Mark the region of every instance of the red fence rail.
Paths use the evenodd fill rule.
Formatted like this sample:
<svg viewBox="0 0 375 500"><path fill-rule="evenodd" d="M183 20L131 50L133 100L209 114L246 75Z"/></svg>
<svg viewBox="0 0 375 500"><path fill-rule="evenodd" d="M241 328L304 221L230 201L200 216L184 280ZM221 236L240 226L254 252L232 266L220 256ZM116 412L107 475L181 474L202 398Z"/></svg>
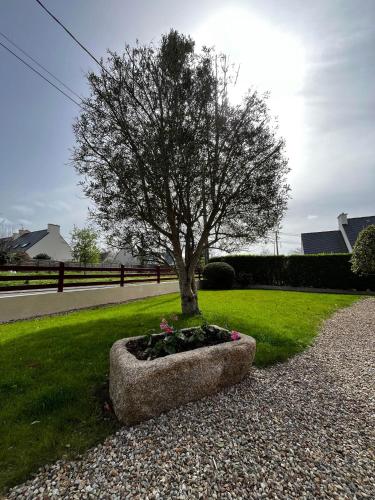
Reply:
<svg viewBox="0 0 375 500"><path fill-rule="evenodd" d="M153 282L160 283L161 281L174 280L178 279L175 269L171 268L161 268L160 266L150 267L126 267L122 265L119 267L110 267L100 268L92 266L76 266L66 265L62 261L57 266L9 265L0 265L0 292L5 291L30 290L41 289L57 289L58 292L63 292L64 288L79 287L118 285L122 287L127 284L138 283ZM29 281L50 281L50 283L41 283L29 284ZM4 272L13 272L10 274L4 274ZM16 284L23 281L24 284ZM22 273L22 275L13 273Z"/></svg>

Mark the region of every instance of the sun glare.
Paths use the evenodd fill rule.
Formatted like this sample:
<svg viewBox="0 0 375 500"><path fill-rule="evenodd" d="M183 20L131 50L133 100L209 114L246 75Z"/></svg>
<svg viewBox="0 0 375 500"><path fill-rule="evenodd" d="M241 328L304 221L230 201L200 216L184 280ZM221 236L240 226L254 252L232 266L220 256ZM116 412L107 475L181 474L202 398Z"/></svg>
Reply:
<svg viewBox="0 0 375 500"><path fill-rule="evenodd" d="M214 46L218 52L222 52L229 56L229 62L240 66L238 82L231 96L233 102L238 102L249 87L256 88L261 92L270 91L270 97L269 104L271 113L278 117L280 132L286 138L287 150L291 163L296 163L301 161L303 133L303 98L300 93L303 88L306 70L305 50L298 38L263 20L258 18L246 9L240 8L224 8L202 22L193 33L193 37L196 41L198 48L203 45Z"/></svg>

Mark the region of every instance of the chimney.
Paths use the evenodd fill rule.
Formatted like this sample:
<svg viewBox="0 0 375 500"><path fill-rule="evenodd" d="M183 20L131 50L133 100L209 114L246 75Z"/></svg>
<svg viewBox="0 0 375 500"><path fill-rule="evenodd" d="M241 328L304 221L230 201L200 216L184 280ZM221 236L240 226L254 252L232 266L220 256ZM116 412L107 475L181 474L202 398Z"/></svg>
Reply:
<svg viewBox="0 0 375 500"><path fill-rule="evenodd" d="M18 238L19 237L19 233L18 232L14 232L12 235L12 240L14 240Z"/></svg>
<svg viewBox="0 0 375 500"><path fill-rule="evenodd" d="M49 233L60 234L60 225L59 225L48 223L47 228L47 229Z"/></svg>
<svg viewBox="0 0 375 500"><path fill-rule="evenodd" d="M341 233L348 251L350 253L353 251L352 247L346 232L345 228L348 224L347 214L346 213L342 213L338 215L338 223L339 229Z"/></svg>
<svg viewBox="0 0 375 500"><path fill-rule="evenodd" d="M30 232L30 231L26 229L19 229L18 233L19 237L25 234L31 233Z"/></svg>
<svg viewBox="0 0 375 500"><path fill-rule="evenodd" d="M346 225L348 224L347 215L349 214L345 213L342 213L338 215L339 229L341 226L342 225Z"/></svg>

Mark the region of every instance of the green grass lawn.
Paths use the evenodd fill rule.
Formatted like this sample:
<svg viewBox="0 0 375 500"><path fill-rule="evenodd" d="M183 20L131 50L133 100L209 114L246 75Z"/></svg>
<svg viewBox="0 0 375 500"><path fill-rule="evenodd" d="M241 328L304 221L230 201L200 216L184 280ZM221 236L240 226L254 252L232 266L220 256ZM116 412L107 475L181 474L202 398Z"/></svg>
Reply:
<svg viewBox="0 0 375 500"><path fill-rule="evenodd" d="M40 466L62 457L74 457L102 439L117 428L115 420L103 413L103 388L107 382L109 349L114 341L127 336L140 335L153 328L157 328L161 318L180 313L179 295L172 294L121 305L83 311L64 315L0 325L0 491L23 480ZM199 292L200 306L207 321L254 336L257 341L256 365L261 367L283 360L307 347L314 337L321 322L338 308L347 306L357 300L356 296L273 291L234 290L230 291L203 291ZM202 318L182 319L174 325L183 326L200 324Z"/></svg>

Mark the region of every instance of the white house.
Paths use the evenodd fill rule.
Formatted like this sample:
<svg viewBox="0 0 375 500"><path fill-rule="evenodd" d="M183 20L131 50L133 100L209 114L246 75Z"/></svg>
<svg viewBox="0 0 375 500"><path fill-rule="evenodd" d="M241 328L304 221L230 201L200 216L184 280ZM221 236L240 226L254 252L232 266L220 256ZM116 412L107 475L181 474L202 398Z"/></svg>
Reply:
<svg viewBox="0 0 375 500"><path fill-rule="evenodd" d="M32 258L41 253L46 254L53 260L60 261L70 261L72 258L71 249L69 245L61 235L60 232L60 226L55 224L48 224L46 229L35 231L30 231L26 229L21 229L11 237L7 239L7 248L13 252L25 252Z"/></svg>
<svg viewBox="0 0 375 500"><path fill-rule="evenodd" d="M103 263L109 264L116 265L116 266L121 264L125 266L138 266L141 264L140 259L131 255L132 254L123 249L115 249L117 250L112 250L104 253L103 258Z"/></svg>

